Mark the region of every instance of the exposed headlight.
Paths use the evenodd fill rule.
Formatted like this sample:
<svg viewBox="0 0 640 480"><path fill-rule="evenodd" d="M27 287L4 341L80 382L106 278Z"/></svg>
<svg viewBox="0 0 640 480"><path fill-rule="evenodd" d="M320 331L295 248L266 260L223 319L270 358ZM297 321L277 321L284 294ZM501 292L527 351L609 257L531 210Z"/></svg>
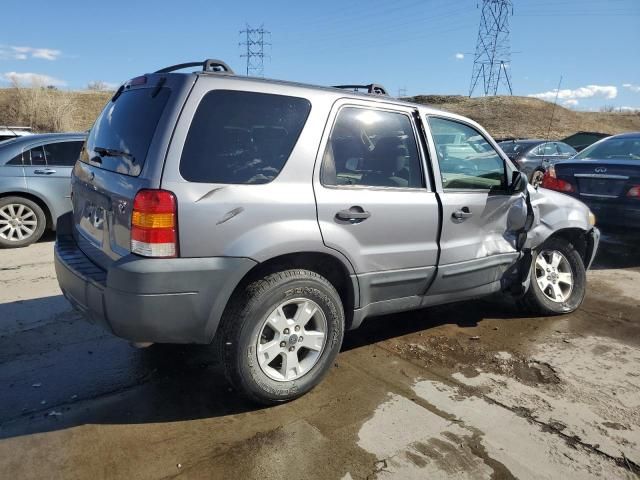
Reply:
<svg viewBox="0 0 640 480"><path fill-rule="evenodd" d="M591 211L589 211L589 222L590 226L595 226L596 222L596 218L595 214Z"/></svg>

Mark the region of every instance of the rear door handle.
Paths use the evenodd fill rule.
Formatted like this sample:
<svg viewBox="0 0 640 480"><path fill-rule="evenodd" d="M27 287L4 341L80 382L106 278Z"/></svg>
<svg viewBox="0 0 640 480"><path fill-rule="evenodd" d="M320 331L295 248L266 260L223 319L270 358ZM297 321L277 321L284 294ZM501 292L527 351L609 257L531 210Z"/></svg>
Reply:
<svg viewBox="0 0 640 480"><path fill-rule="evenodd" d="M47 168L43 169L38 169L34 170L34 174L41 175L50 175L56 173L56 170Z"/></svg>
<svg viewBox="0 0 640 480"><path fill-rule="evenodd" d="M346 221L363 221L371 216L370 212L366 211L360 206L353 206L349 209L341 210L336 213L336 217L341 220Z"/></svg>
<svg viewBox="0 0 640 480"><path fill-rule="evenodd" d="M455 211L451 214L454 219L463 220L469 218L473 216L473 214L468 207L464 207L459 210Z"/></svg>

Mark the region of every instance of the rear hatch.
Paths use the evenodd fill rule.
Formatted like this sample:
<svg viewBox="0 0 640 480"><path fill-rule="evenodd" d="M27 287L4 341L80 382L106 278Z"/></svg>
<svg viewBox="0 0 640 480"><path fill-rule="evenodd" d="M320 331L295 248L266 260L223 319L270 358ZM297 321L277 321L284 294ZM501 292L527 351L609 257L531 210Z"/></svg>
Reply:
<svg viewBox="0 0 640 480"><path fill-rule="evenodd" d="M81 250L95 263L106 269L111 263L130 253L130 236L131 216L134 197L140 189L159 188L164 160L171 134L180 111L196 78L194 74L152 74L133 79L122 86L105 107L92 127L72 175L72 197L74 224L74 236Z"/></svg>
<svg viewBox="0 0 640 480"><path fill-rule="evenodd" d="M569 160L554 164L557 178L570 182L575 190L574 195L586 200L590 198L603 201L620 199L626 197L630 189L640 184L640 161L636 160Z"/></svg>

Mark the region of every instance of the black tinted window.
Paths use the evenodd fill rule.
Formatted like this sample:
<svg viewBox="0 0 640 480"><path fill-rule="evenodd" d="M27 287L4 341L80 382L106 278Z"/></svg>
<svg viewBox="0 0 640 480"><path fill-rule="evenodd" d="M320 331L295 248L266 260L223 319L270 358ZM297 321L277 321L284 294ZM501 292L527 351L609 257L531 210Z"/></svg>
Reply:
<svg viewBox="0 0 640 480"><path fill-rule="evenodd" d="M78 158L82 147L83 142L79 141L72 142L61 142L44 145L46 160L48 165L73 166Z"/></svg>
<svg viewBox="0 0 640 480"><path fill-rule="evenodd" d="M351 107L340 110L332 131L324 156L322 172L322 184L327 185L351 185L419 188L424 186L419 154L411 122L406 114Z"/></svg>
<svg viewBox="0 0 640 480"><path fill-rule="evenodd" d="M154 87L124 91L115 101L110 101L94 123L86 143L86 148L82 150L80 160L104 169L132 176L136 176L140 174L154 133L171 91L165 87L158 90Z"/></svg>
<svg viewBox="0 0 640 480"><path fill-rule="evenodd" d="M307 119L311 106L307 99L277 95L236 91L215 90L206 94L197 109L187 136L180 163L180 173L187 181L208 183L261 184L270 182L277 176L289 157Z"/></svg>
<svg viewBox="0 0 640 480"><path fill-rule="evenodd" d="M22 159L22 152L11 159L5 164L8 165L21 165L23 164Z"/></svg>
<svg viewBox="0 0 640 480"><path fill-rule="evenodd" d="M46 160L43 148L41 146L33 148L28 152L24 152L23 156L25 164L29 164L28 158L30 154L30 164L34 166L46 165Z"/></svg>

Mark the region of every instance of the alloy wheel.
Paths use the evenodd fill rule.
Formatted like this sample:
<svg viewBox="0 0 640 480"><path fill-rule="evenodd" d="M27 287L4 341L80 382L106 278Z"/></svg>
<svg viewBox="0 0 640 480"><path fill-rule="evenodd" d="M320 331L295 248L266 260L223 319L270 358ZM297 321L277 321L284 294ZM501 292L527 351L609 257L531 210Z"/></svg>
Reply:
<svg viewBox="0 0 640 480"><path fill-rule="evenodd" d="M574 279L572 270L568 260L561 252L554 250L543 250L537 256L535 264L535 274L538 285L545 297L554 302L561 303L566 302L570 297L573 290Z"/></svg>
<svg viewBox="0 0 640 480"><path fill-rule="evenodd" d="M31 237L37 229L37 217L34 211L27 205L15 203L10 203L0 208L0 238L12 242L16 242L25 240Z"/></svg>
<svg viewBox="0 0 640 480"><path fill-rule="evenodd" d="M277 381L290 381L298 379L307 373L316 365L322 354L327 340L327 321L324 313L318 304L311 300L303 298L288 299L276 307L266 318L261 327L256 346L257 359L261 370L270 378Z"/></svg>

